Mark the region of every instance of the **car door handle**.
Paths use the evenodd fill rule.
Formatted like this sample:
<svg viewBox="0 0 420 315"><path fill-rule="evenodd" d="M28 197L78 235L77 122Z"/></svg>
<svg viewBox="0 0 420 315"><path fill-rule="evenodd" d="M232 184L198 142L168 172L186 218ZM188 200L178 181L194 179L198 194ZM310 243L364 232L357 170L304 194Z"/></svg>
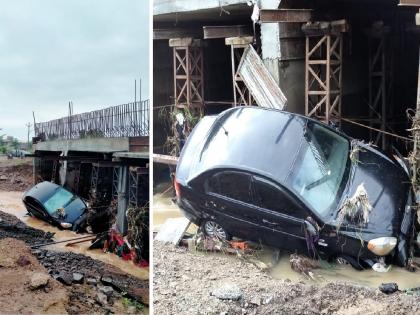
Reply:
<svg viewBox="0 0 420 315"><path fill-rule="evenodd" d="M273 225L278 225L278 223L269 221L264 219L261 221L266 224Z"/></svg>

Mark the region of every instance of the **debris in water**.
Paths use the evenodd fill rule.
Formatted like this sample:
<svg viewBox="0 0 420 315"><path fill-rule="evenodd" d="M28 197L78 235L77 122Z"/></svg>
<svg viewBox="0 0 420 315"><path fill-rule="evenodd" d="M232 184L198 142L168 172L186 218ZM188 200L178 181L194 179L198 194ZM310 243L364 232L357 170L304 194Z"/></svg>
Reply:
<svg viewBox="0 0 420 315"><path fill-rule="evenodd" d="M372 207L369 201L369 198L363 183L361 183L357 188L354 194L351 198L346 198L339 210L338 214L337 223L337 229L339 229L345 220L348 219L353 223L357 223L361 226L368 223L369 218L369 214L372 208Z"/></svg>
<svg viewBox="0 0 420 315"><path fill-rule="evenodd" d="M291 254L290 256L290 260L291 268L295 271L299 273L303 274L314 280L314 275L312 271L314 269L318 268L319 266L317 262L306 257L295 254Z"/></svg>
<svg viewBox="0 0 420 315"><path fill-rule="evenodd" d="M132 247L134 247L135 254L135 262L140 264L140 261L148 261L149 253L149 202L142 207L130 207L126 212L128 224L128 233L127 238Z"/></svg>

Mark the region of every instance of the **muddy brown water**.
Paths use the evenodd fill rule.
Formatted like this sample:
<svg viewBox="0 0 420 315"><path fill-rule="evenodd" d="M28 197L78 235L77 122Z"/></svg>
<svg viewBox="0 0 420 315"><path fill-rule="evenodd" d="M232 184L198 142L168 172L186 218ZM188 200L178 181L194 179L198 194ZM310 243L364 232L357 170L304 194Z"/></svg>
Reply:
<svg viewBox="0 0 420 315"><path fill-rule="evenodd" d="M400 289L404 289L420 287L420 271L412 273L402 268L394 266L386 273L381 273L371 270L357 271L348 265L330 264L325 262L321 262L322 268L313 270L315 280L312 280L292 270L289 261L289 254L283 254L275 265L268 269L272 277L278 279L289 279L295 282L302 281L310 283L316 283L323 284L334 281L345 281L373 288L377 288L382 283L393 282L397 283ZM177 206L171 201L172 191L164 191L154 195L153 217L154 223L154 232L158 231L160 226L169 218L182 217L182 214ZM258 259L268 266L271 266L274 251L268 248L264 248L258 255ZM197 227L190 227L189 232L196 230ZM238 259L234 256L231 256L232 259ZM219 254L207 254L210 255L221 255Z"/></svg>
<svg viewBox="0 0 420 315"><path fill-rule="evenodd" d="M89 235L90 234L78 233L67 230L61 230L52 226L45 222L33 217L28 216L26 209L21 201L23 192L0 191L0 211L14 215L26 224L31 227L45 231L55 233L54 237L54 241L60 241ZM53 249L59 251L70 251L76 253L83 254L92 258L117 267L123 271L140 279L146 280L149 279L149 268L141 268L135 265L130 261L125 261L116 255L109 253L104 253L101 249L93 250L89 250L90 241L69 246L65 246L65 243L52 245L44 248Z"/></svg>

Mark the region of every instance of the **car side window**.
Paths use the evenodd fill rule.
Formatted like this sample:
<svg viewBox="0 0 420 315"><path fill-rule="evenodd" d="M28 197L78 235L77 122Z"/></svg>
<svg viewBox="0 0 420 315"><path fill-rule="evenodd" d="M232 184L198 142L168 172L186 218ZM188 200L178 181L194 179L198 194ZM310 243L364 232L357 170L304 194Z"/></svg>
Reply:
<svg viewBox="0 0 420 315"><path fill-rule="evenodd" d="M304 211L297 206L290 198L290 196L286 195L282 190L269 182L263 179L258 178L254 178L254 183L256 198L258 202L260 207L273 211L280 213L286 214L295 217L304 217Z"/></svg>
<svg viewBox="0 0 420 315"><path fill-rule="evenodd" d="M233 199L247 203L252 203L251 176L247 174L238 172L222 172L216 174L209 178L206 184L206 192L215 193Z"/></svg>

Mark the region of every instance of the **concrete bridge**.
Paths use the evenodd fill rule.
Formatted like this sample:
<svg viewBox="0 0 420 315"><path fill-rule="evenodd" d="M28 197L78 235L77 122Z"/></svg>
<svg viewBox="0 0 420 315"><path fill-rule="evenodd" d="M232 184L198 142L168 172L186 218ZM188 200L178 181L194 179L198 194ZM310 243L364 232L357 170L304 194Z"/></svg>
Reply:
<svg viewBox="0 0 420 315"><path fill-rule="evenodd" d="M143 207L149 199L149 100L106 108L100 110L69 116L47 122L35 123L34 152L34 182L51 181L61 185L83 198L91 202L95 202L97 207L105 209L111 204L117 204L118 211L117 218L117 226L120 233L126 233L127 227L126 210L130 207Z"/></svg>

